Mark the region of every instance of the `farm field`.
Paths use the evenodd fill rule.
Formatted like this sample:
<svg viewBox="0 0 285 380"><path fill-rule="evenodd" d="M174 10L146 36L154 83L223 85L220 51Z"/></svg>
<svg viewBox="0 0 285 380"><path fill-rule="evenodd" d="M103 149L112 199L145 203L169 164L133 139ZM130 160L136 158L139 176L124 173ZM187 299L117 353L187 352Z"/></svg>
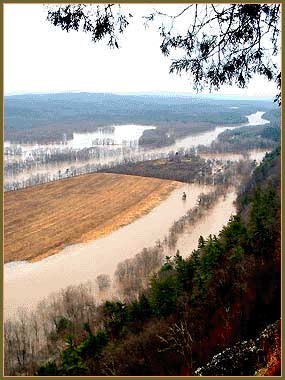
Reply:
<svg viewBox="0 0 285 380"><path fill-rule="evenodd" d="M95 173L67 179L12 192L6 193L4 199L4 263L21 260L36 261L56 253L68 245L88 241L105 235L134 220L152 209L174 189L181 185L179 182L159 179L108 173Z"/></svg>

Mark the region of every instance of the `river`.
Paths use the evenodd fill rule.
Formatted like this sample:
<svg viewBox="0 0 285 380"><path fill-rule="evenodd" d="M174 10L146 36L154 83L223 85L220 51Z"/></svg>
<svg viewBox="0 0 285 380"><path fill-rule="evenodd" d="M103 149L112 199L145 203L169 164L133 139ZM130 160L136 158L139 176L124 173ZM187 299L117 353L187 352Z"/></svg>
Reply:
<svg viewBox="0 0 285 380"><path fill-rule="evenodd" d="M179 188L172 192L167 199L162 202L147 214L133 222L106 236L87 243L68 246L59 253L34 263L22 262L13 262L4 265L4 314L5 318L13 316L19 307L27 307L33 309L39 301L50 294L70 285L75 285L90 280L94 280L98 274L104 273L112 276L118 263L137 254L145 247L153 247L158 239L163 240L173 222L182 216L197 203L198 195L202 192L206 193L211 190L210 186L202 186L195 184L182 184ZM229 193L226 200L218 202L216 206L191 230L190 226L180 239L179 237L177 248L184 254L190 254L192 249L196 247L197 241L200 235L218 234L223 225L227 223L230 216L235 211L233 203L235 193ZM217 130L201 134L199 139L195 136L196 143L210 143L220 133L229 127L218 127ZM256 114L248 116L249 125L264 124L268 121L262 119L263 112L257 112ZM186 202L181 202L181 194L184 190L188 195ZM179 141L187 141L190 145L190 137Z"/></svg>
<svg viewBox="0 0 285 380"><path fill-rule="evenodd" d="M230 130L238 128L243 126L247 126L264 125L271 122L261 117L266 113L261 111L256 111L258 112L246 116L248 120L248 123L232 126L218 126L214 129L204 133L188 136L185 138L178 140L172 146L168 147L168 151L177 150L181 148L192 148L196 146L201 145L209 146L218 136L220 134L226 130ZM157 148L156 151L160 151ZM164 150L167 148L163 148Z"/></svg>
<svg viewBox="0 0 285 380"><path fill-rule="evenodd" d="M178 249L182 257L188 257L192 251L198 247L198 240L201 235L205 237L216 234L220 231L229 219L231 215L236 214L236 209L234 203L236 198L236 194L233 190L227 194L225 199L221 198L215 205L215 206L208 211L207 215L203 217L193 226L187 226L184 231L178 238L175 249L176 250ZM171 251L168 253L173 254Z"/></svg>
<svg viewBox="0 0 285 380"><path fill-rule="evenodd" d="M100 157L90 158L87 160L66 161L38 164L29 168L24 168L17 174L6 172L4 180L6 185L15 181L26 181L36 175L45 176L51 180L58 175L59 172L64 173L68 170L84 171L87 165L114 165L125 160L136 160L142 161L155 158L183 148L187 149L202 145L209 146L218 136L221 133L228 129L231 130L242 126L259 125L263 125L270 122L262 117L265 112L261 111L257 112L247 116L248 123L232 126L218 126L214 129L203 133L192 135L182 139L178 140L173 144L169 146L160 148L148 149L142 148L138 146L138 140L144 130L156 128L153 126L129 125L115 126L109 127L114 129L114 133L109 133L100 131L92 133L78 133L73 135L73 139L67 141L66 144L46 145L20 145L23 153L22 156L17 156L19 161L36 152L49 152L53 149L57 149L61 152L67 152L71 149L81 150L86 148L90 148L95 140L105 139L109 141L113 141L115 145L103 145L103 152ZM5 156L5 162L12 162L14 159L9 156ZM7 148L11 146L10 142L5 142Z"/></svg>
<svg viewBox="0 0 285 380"><path fill-rule="evenodd" d="M44 297L69 285L79 284L86 281L95 279L98 274L105 273L112 276L118 263L137 254L143 247L153 247L158 239L163 240L173 222L185 214L187 210L196 205L198 196L202 192L212 191L210 186L202 186L194 184L182 184L179 188L174 190L168 198L148 213L130 224L123 227L106 236L90 242L68 246L59 253L34 263L23 262L13 262L4 265L4 311L6 317L15 313L18 307L25 306L33 307ZM184 190L188 195L186 202L181 200L181 194Z"/></svg>

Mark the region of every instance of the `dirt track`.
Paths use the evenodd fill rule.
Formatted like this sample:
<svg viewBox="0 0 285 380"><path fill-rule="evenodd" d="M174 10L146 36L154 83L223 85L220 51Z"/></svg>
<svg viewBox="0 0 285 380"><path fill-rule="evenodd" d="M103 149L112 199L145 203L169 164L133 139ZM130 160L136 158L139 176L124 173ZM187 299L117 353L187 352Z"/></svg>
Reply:
<svg viewBox="0 0 285 380"><path fill-rule="evenodd" d="M4 257L5 263L20 260L36 261L60 251L64 246L80 242L84 242L105 235L118 228L129 223L150 210L169 194L174 188L181 186L179 182L149 178L114 174L96 173L55 182L12 192L6 193L4 197Z"/></svg>

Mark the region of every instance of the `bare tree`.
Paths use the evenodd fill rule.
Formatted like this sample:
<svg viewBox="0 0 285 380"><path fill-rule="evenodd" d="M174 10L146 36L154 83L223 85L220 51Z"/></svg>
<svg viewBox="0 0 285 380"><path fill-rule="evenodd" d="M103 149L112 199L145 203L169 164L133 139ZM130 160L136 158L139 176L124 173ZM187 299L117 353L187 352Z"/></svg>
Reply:
<svg viewBox="0 0 285 380"><path fill-rule="evenodd" d="M170 327L166 336L159 336L163 347L160 350L160 352L169 351L169 350L177 352L182 358L184 364L187 368L190 374L193 364L192 349L193 343L193 339L186 321L185 320L181 320Z"/></svg>
<svg viewBox="0 0 285 380"><path fill-rule="evenodd" d="M111 280L109 275L105 274L101 274L96 277L96 281L98 285L99 289L99 291L101 291L105 290L109 288L111 284Z"/></svg>
<svg viewBox="0 0 285 380"><path fill-rule="evenodd" d="M145 248L138 254L132 259L128 259L118 264L115 274L115 279L119 292L124 298L131 299L135 298L143 288L147 286L150 278L153 273L158 269L159 269L163 261L162 247L155 247L153 248Z"/></svg>

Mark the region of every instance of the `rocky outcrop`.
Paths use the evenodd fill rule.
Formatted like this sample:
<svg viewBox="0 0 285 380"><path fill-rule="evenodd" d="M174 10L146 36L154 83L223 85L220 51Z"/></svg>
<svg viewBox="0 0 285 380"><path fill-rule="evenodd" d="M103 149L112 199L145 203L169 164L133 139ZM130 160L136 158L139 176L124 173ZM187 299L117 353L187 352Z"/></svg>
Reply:
<svg viewBox="0 0 285 380"><path fill-rule="evenodd" d="M254 376L276 376L280 375L281 369L281 356L280 333L280 320L268 326L255 338L243 341L242 341L231 347L227 348L223 351L215 355L210 362L203 366L198 368L193 374L197 376Z"/></svg>

